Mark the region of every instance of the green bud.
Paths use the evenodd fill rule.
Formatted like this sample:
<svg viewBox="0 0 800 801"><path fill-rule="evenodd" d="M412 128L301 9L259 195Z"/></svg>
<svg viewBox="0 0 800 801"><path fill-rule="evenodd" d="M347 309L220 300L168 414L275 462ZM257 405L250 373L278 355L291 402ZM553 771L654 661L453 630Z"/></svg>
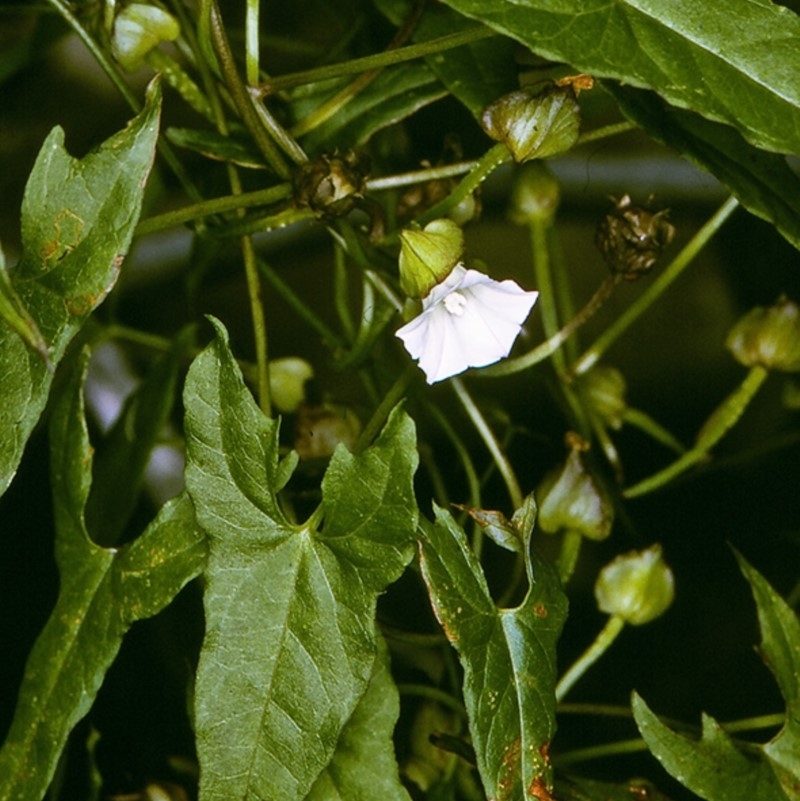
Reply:
<svg viewBox="0 0 800 801"><path fill-rule="evenodd" d="M669 210L664 210L654 213L646 209L633 205L630 197L626 194L617 202L614 210L603 219L598 227L595 240L598 248L613 274L631 282L650 272L662 251L673 239L676 230L666 219Z"/></svg>
<svg viewBox="0 0 800 801"><path fill-rule="evenodd" d="M726 345L738 361L748 367L759 365L767 369L788 372L800 372L800 306L784 297L771 307L756 307L739 320L730 331L726 340Z"/></svg>
<svg viewBox="0 0 800 801"><path fill-rule="evenodd" d="M622 427L624 415L628 407L625 397L626 389L626 382L624 376L618 369L607 366L597 365L580 378L580 384L585 393L591 407L610 428L617 430Z"/></svg>
<svg viewBox="0 0 800 801"><path fill-rule="evenodd" d="M399 261L400 282L403 290L410 298L422 298L428 295L433 287L446 278L461 258L464 248L464 239L462 229L450 219L441 218L431 222L422 230L411 228L405 229L400 232L401 247Z"/></svg>
<svg viewBox="0 0 800 801"><path fill-rule="evenodd" d="M125 70L132 71L139 67L148 53L164 41L174 41L180 34L179 22L170 14L159 7L142 3L132 3L124 8L116 17L111 40L111 50L115 59Z"/></svg>
<svg viewBox="0 0 800 801"><path fill-rule="evenodd" d="M571 149L579 138L580 116L574 89L570 86L553 85L536 94L523 90L509 93L486 107L482 115L481 124L485 132L493 139L507 145L517 163L533 159L550 157Z"/></svg>
<svg viewBox="0 0 800 801"><path fill-rule="evenodd" d="M611 531L614 515L613 503L604 490L585 467L581 454L587 447L578 438L573 436L570 453L565 463L545 476L535 493L539 503L538 520L539 528L546 533L575 532L589 539L599 541L608 537Z"/></svg>
<svg viewBox="0 0 800 801"><path fill-rule="evenodd" d="M672 571L663 560L661 546L656 544L645 550L621 555L602 569L595 585L595 597L601 611L621 617L627 624L640 625L651 621L663 614L674 600L674 579Z"/></svg>
<svg viewBox="0 0 800 801"><path fill-rule="evenodd" d="M537 220L550 221L554 216L560 201L560 186L554 175L542 161L533 161L522 166L516 172L512 189L509 217L516 224L525 225Z"/></svg>
<svg viewBox="0 0 800 801"><path fill-rule="evenodd" d="M298 357L285 357L270 361L269 366L270 391L271 399L276 409L282 413L294 413L305 400L305 386L307 381L313 377L314 373L313 369L307 361Z"/></svg>

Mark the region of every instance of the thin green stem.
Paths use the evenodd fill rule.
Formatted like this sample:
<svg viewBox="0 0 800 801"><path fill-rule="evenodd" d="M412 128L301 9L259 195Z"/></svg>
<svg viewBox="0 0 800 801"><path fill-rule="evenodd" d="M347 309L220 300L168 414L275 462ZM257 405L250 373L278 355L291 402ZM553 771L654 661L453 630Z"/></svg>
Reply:
<svg viewBox="0 0 800 801"><path fill-rule="evenodd" d="M452 192L444 199L430 208L417 218L417 222L422 226L433 220L444 216L463 201L500 165L513 159L511 153L504 143L498 143L488 150Z"/></svg>
<svg viewBox="0 0 800 801"><path fill-rule="evenodd" d="M739 205L737 200L731 195L703 227L695 235L671 263L636 301L612 323L582 355L571 368L571 375L576 376L581 375L590 369L608 349L663 293L695 258Z"/></svg>
<svg viewBox="0 0 800 801"><path fill-rule="evenodd" d="M679 441L665 428L646 413L640 410L628 407L624 412L622 416L623 421L641 430L663 445L679 454L683 454L686 450L685 446Z"/></svg>
<svg viewBox="0 0 800 801"><path fill-rule="evenodd" d="M625 621L618 615L612 615L593 642L565 673L556 685L555 694L557 701L561 701L576 682L607 650L625 626Z"/></svg>
<svg viewBox="0 0 800 801"><path fill-rule="evenodd" d="M340 63L271 78L261 84L260 89L262 96L295 86L308 84L382 68L430 55L436 55L447 50L497 35L495 32L483 26L478 26L463 31L429 40L423 43L411 45Z"/></svg>
<svg viewBox="0 0 800 801"><path fill-rule="evenodd" d="M478 370L475 375L481 377L495 377L520 372L546 359L554 352L561 347L570 336L596 313L610 296L618 282L613 276L609 276L599 287L584 307L561 329L549 339L527 353Z"/></svg>
<svg viewBox="0 0 800 801"><path fill-rule="evenodd" d="M246 51L245 66L246 82L254 87L260 81L259 50L259 16L260 4L259 0L246 0L245 29L245 39Z"/></svg>
<svg viewBox="0 0 800 801"><path fill-rule="evenodd" d="M307 133L321 125L337 113L378 77L384 67L376 67L361 73L350 83L293 127L291 133L298 137ZM387 51L396 50L408 40L417 24L425 6L425 0L416 0L411 6L409 13L387 47Z"/></svg>
<svg viewBox="0 0 800 801"><path fill-rule="evenodd" d="M648 750L648 746L642 738L633 738L573 750L559 754L554 760L559 767L561 767L599 758L636 753Z"/></svg>
<svg viewBox="0 0 800 801"><path fill-rule="evenodd" d="M623 491L623 496L627 498L637 497L662 487L677 476L705 458L710 450L739 419L750 402L768 376L768 371L760 366L755 366L750 369L742 383L712 414L699 433L695 445L667 467Z"/></svg>
<svg viewBox="0 0 800 801"><path fill-rule="evenodd" d="M270 205L291 197L292 191L290 184L284 183L266 189L237 195L235 194L203 201L144 219L137 226L135 235L140 236L172 228L193 220L201 219L210 216L252 207Z"/></svg>
<svg viewBox="0 0 800 801"><path fill-rule="evenodd" d="M398 683L397 688L398 692L402 695L413 695L425 698L439 703L455 712L463 718L466 718L466 711L462 703L452 696L445 692L437 688L426 685L414 683Z"/></svg>
<svg viewBox="0 0 800 801"><path fill-rule="evenodd" d="M532 218L528 226L532 250L534 274L539 295L539 309L546 339L551 339L558 331L559 327L558 312L556 304L556 296L552 279L548 234L552 224L552 218L537 216ZM558 371L563 371L564 363L563 354L557 349L551 355Z"/></svg>
<svg viewBox="0 0 800 801"><path fill-rule="evenodd" d="M265 260L259 258L258 267L265 278L295 312L303 320L322 337L323 341L330 347L344 347L345 343L338 335L323 322L320 318Z"/></svg>
<svg viewBox="0 0 800 801"><path fill-rule="evenodd" d="M463 162L417 170L379 178L368 179L366 183L367 191L381 191L400 188L426 182L445 179L462 175L475 168L478 163L477 159Z"/></svg>
<svg viewBox="0 0 800 801"><path fill-rule="evenodd" d="M613 123L581 134L575 146L597 141L624 133L629 131L638 129L637 125L631 122L623 121L624 122Z"/></svg>
<svg viewBox="0 0 800 801"><path fill-rule="evenodd" d="M505 483L514 509L519 509L522 505L524 499L520 486L512 467L506 455L503 451L488 424L466 389L462 380L458 377L451 379L451 384L457 396L490 453Z"/></svg>
<svg viewBox="0 0 800 801"><path fill-rule="evenodd" d="M267 418L272 416L272 408L269 378L268 345L267 329L256 256L252 240L249 236L241 237L241 244L253 326L258 374L258 397L261 410Z"/></svg>
<svg viewBox="0 0 800 801"><path fill-rule="evenodd" d="M566 531L563 535L559 556L556 563L557 569L562 585L566 585L573 574L579 558L580 552L584 538L580 532L574 531Z"/></svg>
<svg viewBox="0 0 800 801"><path fill-rule="evenodd" d="M437 406L431 404L427 407L455 449L466 475L468 487L469 504L474 508L481 508L481 483L473 461L468 450L457 434L447 417ZM483 532L479 525L475 525L472 540L472 548L477 558L481 558L483 543Z"/></svg>
<svg viewBox="0 0 800 801"><path fill-rule="evenodd" d="M354 448L356 454L361 453L369 446L378 435L395 406L403 399L415 369L412 365L404 370L385 394L382 400L361 432Z"/></svg>
<svg viewBox="0 0 800 801"><path fill-rule="evenodd" d="M223 24L220 12L216 0L212 0L210 15L210 35L219 64L234 103L243 123L248 130L266 161L281 179L288 180L291 176L290 171L275 143L264 128L254 108L254 101L240 77Z"/></svg>

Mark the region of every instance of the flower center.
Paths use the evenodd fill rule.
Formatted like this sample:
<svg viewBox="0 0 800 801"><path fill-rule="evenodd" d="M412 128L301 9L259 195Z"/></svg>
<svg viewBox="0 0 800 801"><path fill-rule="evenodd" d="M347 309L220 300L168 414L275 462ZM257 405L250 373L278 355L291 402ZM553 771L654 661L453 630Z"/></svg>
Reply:
<svg viewBox="0 0 800 801"><path fill-rule="evenodd" d="M457 291L453 291L444 298L444 306L449 313L456 316L462 316L467 303L466 297L461 293Z"/></svg>

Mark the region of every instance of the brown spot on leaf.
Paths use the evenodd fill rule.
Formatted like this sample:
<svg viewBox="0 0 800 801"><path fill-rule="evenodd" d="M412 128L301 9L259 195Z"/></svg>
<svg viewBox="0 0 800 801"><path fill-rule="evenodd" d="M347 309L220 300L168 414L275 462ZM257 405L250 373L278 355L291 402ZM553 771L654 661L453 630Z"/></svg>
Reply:
<svg viewBox="0 0 800 801"><path fill-rule="evenodd" d="M555 801L544 781L538 776L536 776L527 789L528 796L539 801Z"/></svg>
<svg viewBox="0 0 800 801"><path fill-rule="evenodd" d="M545 618L549 615L547 607L541 602L535 605L533 610L535 615L540 618Z"/></svg>

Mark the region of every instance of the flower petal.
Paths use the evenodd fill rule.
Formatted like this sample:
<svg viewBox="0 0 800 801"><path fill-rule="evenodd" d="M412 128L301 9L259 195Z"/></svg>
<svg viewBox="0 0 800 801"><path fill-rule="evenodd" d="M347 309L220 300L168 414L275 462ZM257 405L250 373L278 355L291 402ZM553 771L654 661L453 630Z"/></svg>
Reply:
<svg viewBox="0 0 800 801"><path fill-rule="evenodd" d="M431 384L462 372L470 367L487 366L508 355L524 321L538 297L538 292L527 292L510 280L498 282L475 270L468 270L460 263L423 301L423 313L398 330L396 335L402 339L407 350L426 374L426 380Z"/></svg>

